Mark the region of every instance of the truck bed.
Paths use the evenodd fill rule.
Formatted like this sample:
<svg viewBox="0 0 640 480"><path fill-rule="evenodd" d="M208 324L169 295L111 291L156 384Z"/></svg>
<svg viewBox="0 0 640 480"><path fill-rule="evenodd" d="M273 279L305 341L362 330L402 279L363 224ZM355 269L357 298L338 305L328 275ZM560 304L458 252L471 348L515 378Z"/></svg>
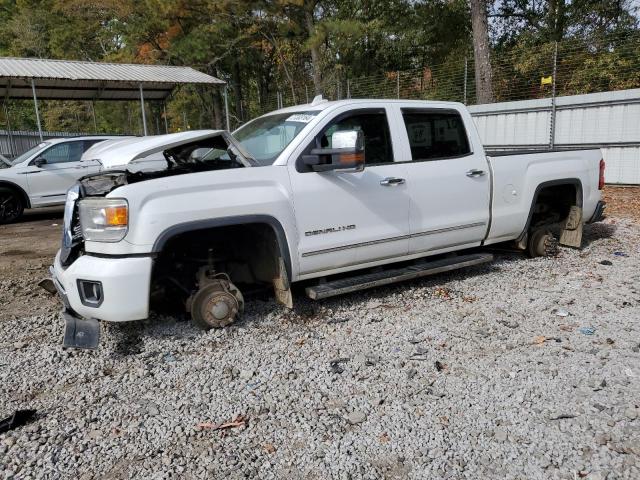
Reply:
<svg viewBox="0 0 640 480"><path fill-rule="evenodd" d="M493 187L491 195L491 226L485 244L494 243L516 239L523 233L538 193L543 188L560 184L569 184L575 186L576 204L582 207L584 220L590 219L596 210L600 195L598 188L599 168L602 155L600 149L574 149L570 150L558 149L550 150L530 150L488 151L487 155L493 180Z"/></svg>

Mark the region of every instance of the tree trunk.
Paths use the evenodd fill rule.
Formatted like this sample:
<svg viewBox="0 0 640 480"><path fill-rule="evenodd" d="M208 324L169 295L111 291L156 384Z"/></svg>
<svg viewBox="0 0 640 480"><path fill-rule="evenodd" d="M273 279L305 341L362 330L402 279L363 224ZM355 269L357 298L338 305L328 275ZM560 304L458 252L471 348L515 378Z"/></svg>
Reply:
<svg viewBox="0 0 640 480"><path fill-rule="evenodd" d="M312 44L310 48L312 64L313 78L315 93L317 95L322 94L322 81L320 67L320 54L317 45ZM315 31L313 15L313 10L315 6L315 2L309 2L311 3L305 6L305 18L308 36L311 39Z"/></svg>
<svg viewBox="0 0 640 480"><path fill-rule="evenodd" d="M487 15L487 4L486 0L470 0L471 8L473 39L477 104L493 103L492 80L492 70L490 60L490 52Z"/></svg>

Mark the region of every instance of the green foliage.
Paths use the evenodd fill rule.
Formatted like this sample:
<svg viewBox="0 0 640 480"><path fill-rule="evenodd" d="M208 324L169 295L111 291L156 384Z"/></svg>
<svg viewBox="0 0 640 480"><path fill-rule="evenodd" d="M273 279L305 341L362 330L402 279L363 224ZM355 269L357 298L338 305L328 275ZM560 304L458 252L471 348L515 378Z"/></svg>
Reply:
<svg viewBox="0 0 640 480"><path fill-rule="evenodd" d="M277 106L276 95L281 95L285 104L300 103L313 96L313 74L316 70L325 94L332 97L357 96L397 96L399 86L402 97L464 100L465 58L469 59L466 84L469 102L475 100L469 8L467 0L0 0L0 54L13 56L188 65L227 81L232 127ZM558 93L565 94L640 86L639 41L635 5L632 0L609 2L598 0L504 0L489 2L495 94L498 101L549 96L549 88L540 86L540 77L552 74L554 41L560 40L558 70ZM141 133L138 102L96 102L93 107L87 102L47 102L40 104L45 129L87 132ZM223 126L223 100L220 89L187 87L179 89L168 102L166 117L170 130ZM8 107L12 128L35 128L31 103L11 101ZM149 130L164 132L163 106L148 104Z"/></svg>

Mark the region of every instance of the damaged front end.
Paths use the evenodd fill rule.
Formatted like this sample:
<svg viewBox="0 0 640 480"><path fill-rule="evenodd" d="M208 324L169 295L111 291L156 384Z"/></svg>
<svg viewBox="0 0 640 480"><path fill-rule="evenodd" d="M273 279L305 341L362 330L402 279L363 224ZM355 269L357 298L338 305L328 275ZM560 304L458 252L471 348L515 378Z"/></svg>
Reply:
<svg viewBox="0 0 640 480"><path fill-rule="evenodd" d="M50 270L51 278L40 283L44 290L57 292L63 305L62 317L64 325L63 347L91 349L97 348L100 336L100 321L92 316L103 318L99 313L104 297L102 289L106 279L93 268L87 268L97 257L85 255L85 237L80 219L79 206L84 199L104 197L119 188L134 183L178 175L255 166L255 162L241 148L227 132L187 132L155 137L145 137L120 141L111 148L99 151L93 159L99 161L107 170L84 177L68 190L65 204L61 247ZM127 273L119 267L112 269L125 278L134 278L140 270L135 267ZM128 318L126 314L116 316L117 322L145 318L143 313ZM121 298L128 291L121 291L116 301L113 296L109 307L126 302ZM101 259L112 267L112 262L121 260ZM148 283L140 280L136 285ZM148 272L152 268L149 259Z"/></svg>

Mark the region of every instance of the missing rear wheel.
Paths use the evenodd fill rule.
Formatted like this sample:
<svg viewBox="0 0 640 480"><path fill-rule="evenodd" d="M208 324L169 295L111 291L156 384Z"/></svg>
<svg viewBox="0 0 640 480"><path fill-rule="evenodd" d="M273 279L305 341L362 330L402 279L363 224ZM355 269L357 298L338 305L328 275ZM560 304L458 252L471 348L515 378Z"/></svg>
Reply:
<svg viewBox="0 0 640 480"><path fill-rule="evenodd" d="M529 237L527 248L529 256L533 258L542 256L551 257L557 256L559 252L558 240L551 232L545 229L537 229Z"/></svg>

